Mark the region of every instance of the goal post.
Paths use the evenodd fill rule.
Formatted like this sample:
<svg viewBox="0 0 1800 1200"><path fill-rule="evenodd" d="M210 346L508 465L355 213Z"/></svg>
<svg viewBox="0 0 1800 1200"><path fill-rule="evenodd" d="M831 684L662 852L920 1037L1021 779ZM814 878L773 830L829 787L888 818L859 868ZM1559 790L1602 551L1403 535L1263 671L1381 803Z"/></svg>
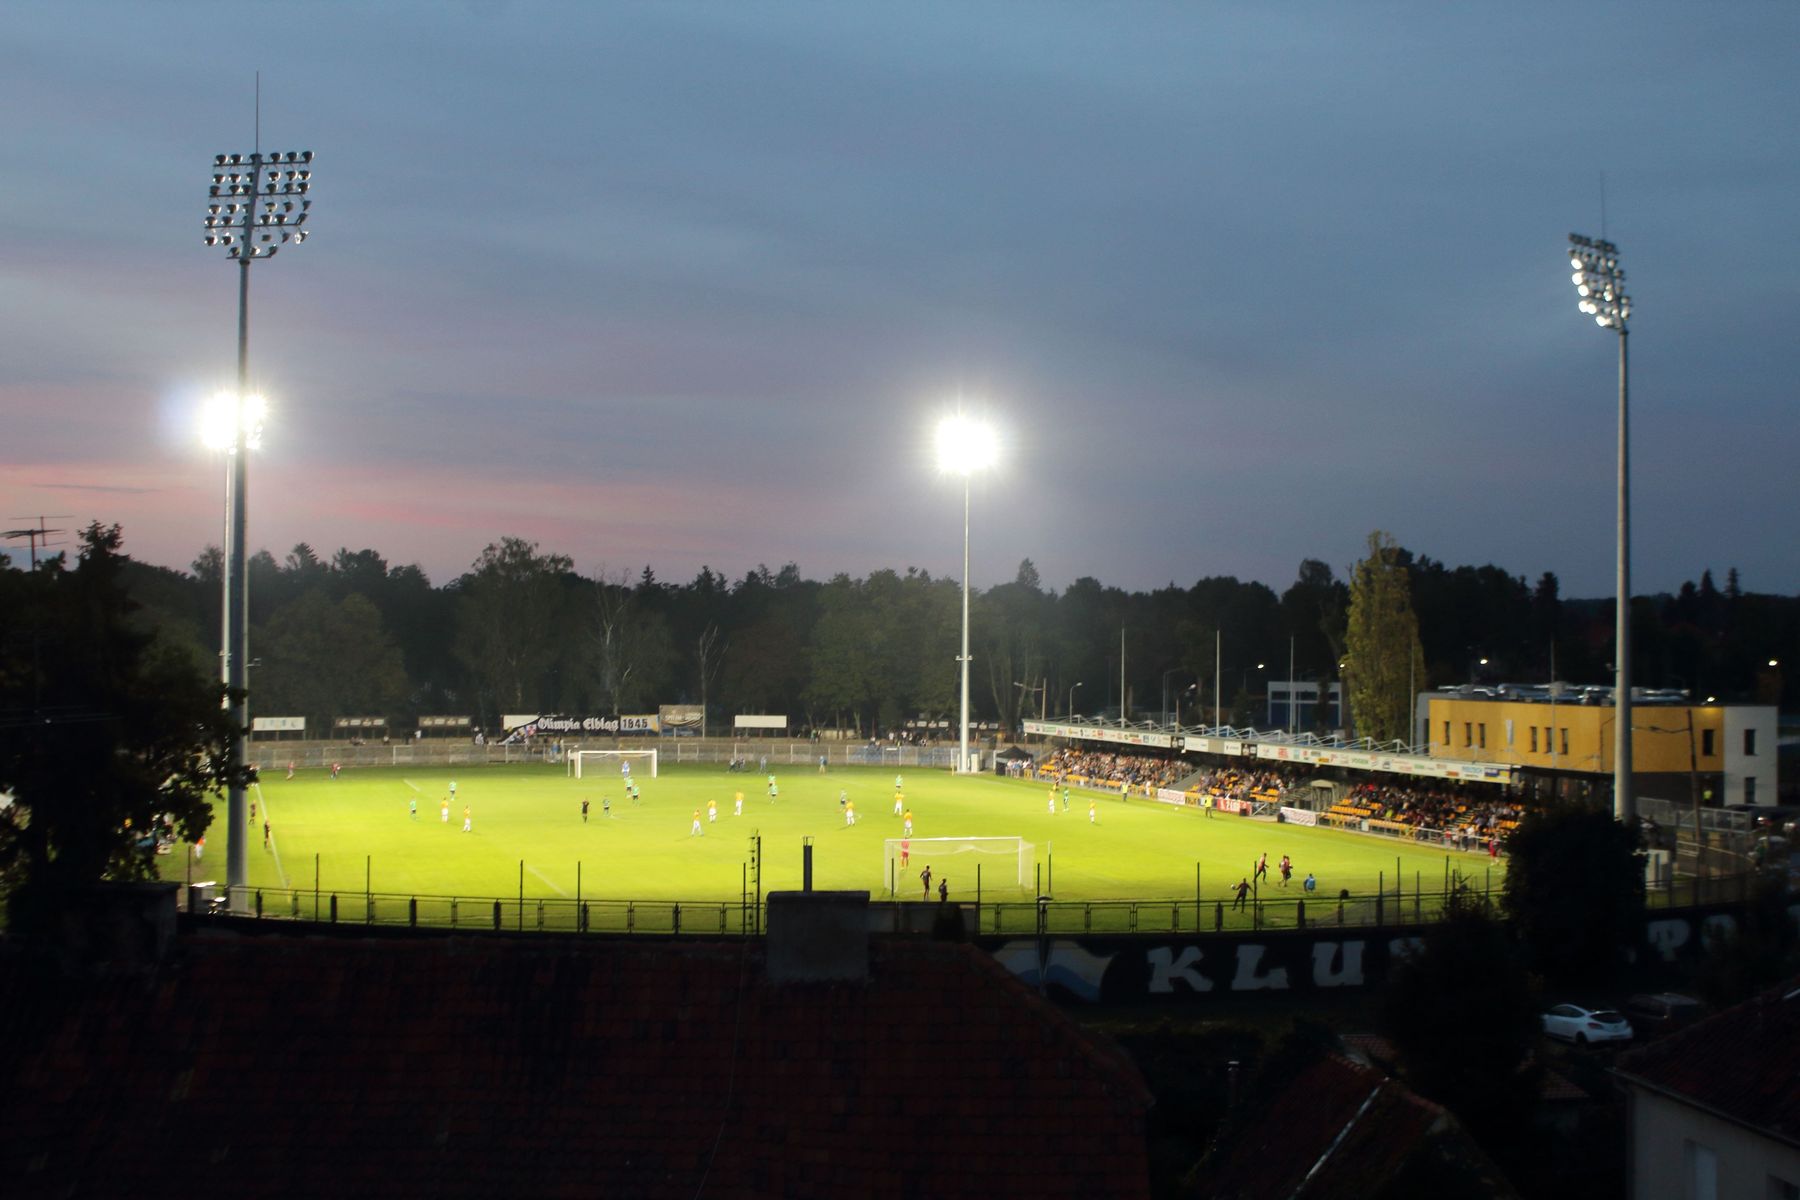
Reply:
<svg viewBox="0 0 1800 1200"><path fill-rule="evenodd" d="M883 885L904 894L906 887L927 864L931 866L935 877L958 876L959 883L972 882L975 864L980 862L998 883L1011 873L1017 886L1026 888L1030 881L1033 844L1015 836L939 837L884 840ZM902 841L909 842L909 860L905 878L899 874L898 863Z"/></svg>
<svg viewBox="0 0 1800 1200"><path fill-rule="evenodd" d="M647 776L654 778L658 776L658 749L606 749L602 750L572 749L567 753L567 771L570 777L578 779L599 772L622 774L620 761L630 763L633 773L644 773L643 760L648 760Z"/></svg>

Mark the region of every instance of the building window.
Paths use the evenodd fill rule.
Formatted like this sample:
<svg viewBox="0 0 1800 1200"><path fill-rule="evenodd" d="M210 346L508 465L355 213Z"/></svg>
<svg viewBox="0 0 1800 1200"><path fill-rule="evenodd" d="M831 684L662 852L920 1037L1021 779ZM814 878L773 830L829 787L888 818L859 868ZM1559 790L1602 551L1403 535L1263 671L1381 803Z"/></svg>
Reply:
<svg viewBox="0 0 1800 1200"><path fill-rule="evenodd" d="M1486 750L1486 727L1484 722L1477 726L1479 743L1479 748Z"/></svg>
<svg viewBox="0 0 1800 1200"><path fill-rule="evenodd" d="M1464 744L1465 748L1469 748L1473 746L1473 726L1471 722L1464 722Z"/></svg>
<svg viewBox="0 0 1800 1200"><path fill-rule="evenodd" d="M1743 794L1744 798L1743 803L1750 805L1757 804L1756 793L1757 778L1753 776L1745 776Z"/></svg>
<svg viewBox="0 0 1800 1200"><path fill-rule="evenodd" d="M1530 727L1529 748L1530 752L1535 754L1538 750L1538 727Z"/></svg>
<svg viewBox="0 0 1800 1200"><path fill-rule="evenodd" d="M1702 740L1701 755L1708 757L1715 756L1715 729L1708 728L1702 731Z"/></svg>
<svg viewBox="0 0 1800 1200"><path fill-rule="evenodd" d="M1569 732L1567 726L1560 729L1561 753L1565 758L1569 753Z"/></svg>
<svg viewBox="0 0 1800 1200"><path fill-rule="evenodd" d="M1743 752L1745 756L1756 756L1756 731L1753 727L1744 731L1744 748Z"/></svg>
<svg viewBox="0 0 1800 1200"><path fill-rule="evenodd" d="M1445 720L1443 724L1443 743L1447 748L1451 742L1451 721Z"/></svg>
<svg viewBox="0 0 1800 1200"><path fill-rule="evenodd" d="M1718 1200L1717 1160L1715 1151L1686 1139L1683 1146L1683 1162L1684 1186L1682 1192L1683 1200Z"/></svg>

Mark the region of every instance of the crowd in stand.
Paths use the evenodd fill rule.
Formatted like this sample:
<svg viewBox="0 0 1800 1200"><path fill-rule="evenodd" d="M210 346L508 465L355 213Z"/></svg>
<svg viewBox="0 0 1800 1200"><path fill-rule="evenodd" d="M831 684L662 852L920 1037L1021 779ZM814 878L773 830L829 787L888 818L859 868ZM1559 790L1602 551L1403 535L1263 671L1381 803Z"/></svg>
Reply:
<svg viewBox="0 0 1800 1200"><path fill-rule="evenodd" d="M1409 826L1417 830L1436 830L1467 845L1505 839L1524 816L1523 807L1486 790L1369 781L1350 790L1333 807L1332 812Z"/></svg>
<svg viewBox="0 0 1800 1200"><path fill-rule="evenodd" d="M1039 775L1049 777L1080 776L1097 785L1127 784L1134 787L1155 788L1171 786L1193 771L1194 766L1177 757L1123 754L1069 747L1056 751L1039 766Z"/></svg>
<svg viewBox="0 0 1800 1200"><path fill-rule="evenodd" d="M1503 843L1525 814L1522 806L1489 789L1382 779L1356 784L1332 805L1329 813L1345 820L1387 822L1419 833L1432 830L1467 848ZM1220 800L1276 799L1305 787L1307 769L1278 765L1201 767L1178 756L1121 753L1070 746L1056 751L1037 765L1040 778L1084 778L1090 786L1116 788L1123 783L1135 789L1171 788L1199 770L1204 771L1188 790Z"/></svg>
<svg viewBox="0 0 1800 1200"><path fill-rule="evenodd" d="M1265 799L1278 797L1282 792L1301 783L1298 772L1288 768L1271 767L1251 770L1232 767L1222 767L1205 774L1196 785L1200 792L1212 794L1215 798L1242 799L1259 798Z"/></svg>

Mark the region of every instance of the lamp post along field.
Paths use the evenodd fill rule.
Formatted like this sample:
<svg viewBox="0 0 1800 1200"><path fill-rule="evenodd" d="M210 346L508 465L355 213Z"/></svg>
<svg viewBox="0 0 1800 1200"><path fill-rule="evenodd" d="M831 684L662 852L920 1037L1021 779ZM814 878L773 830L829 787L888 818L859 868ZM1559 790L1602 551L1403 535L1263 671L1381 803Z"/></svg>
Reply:
<svg viewBox="0 0 1800 1200"><path fill-rule="evenodd" d="M310 204L313 152L264 153L260 152L215 155L205 222L205 245L223 248L239 268L236 390L208 415L208 440L227 452L226 541L223 588L222 674L228 693L226 704L234 728L231 758L239 767L247 763L248 700L247 679L246 463L249 451L259 445L264 405L250 390L248 362L249 269L253 262L273 257L281 247L305 241ZM228 905L234 912L247 908L247 818L245 789L236 783L228 791L227 870Z"/></svg>
<svg viewBox="0 0 1800 1200"><path fill-rule="evenodd" d="M960 667L960 713L958 772L971 771L969 748L970 665L970 585L969 574L970 552L970 479L974 472L991 466L997 458L997 439L992 427L985 423L962 415L955 415L940 421L936 434L936 450L940 471L962 476L964 496L961 650L958 660Z"/></svg>
<svg viewBox="0 0 1800 1200"><path fill-rule="evenodd" d="M1625 274L1619 264L1617 247L1610 242L1569 234L1569 261L1581 312L1592 317L1599 327L1616 331L1618 340L1617 494L1616 573L1614 806L1616 818L1628 822L1635 819L1636 809L1633 784L1630 651L1630 516L1629 493L1628 325L1632 304L1624 289Z"/></svg>

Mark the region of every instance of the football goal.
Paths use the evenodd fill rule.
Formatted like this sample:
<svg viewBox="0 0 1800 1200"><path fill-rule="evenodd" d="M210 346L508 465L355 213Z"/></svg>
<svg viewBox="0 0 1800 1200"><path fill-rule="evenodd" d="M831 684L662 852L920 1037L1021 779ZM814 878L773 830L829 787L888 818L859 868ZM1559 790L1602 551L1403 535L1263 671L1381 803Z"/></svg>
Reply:
<svg viewBox="0 0 1800 1200"><path fill-rule="evenodd" d="M909 884L917 882L917 874L928 864L936 877L956 876L959 888L972 891L975 863L982 863L984 879L1002 886L1012 883L1024 888L1030 881L1033 844L1015 836L941 837L884 840L882 879L889 890L904 895ZM909 841L909 861L904 871L898 866L902 841Z"/></svg>
<svg viewBox="0 0 1800 1200"><path fill-rule="evenodd" d="M567 756L567 773L574 778L581 778L599 773L623 775L622 765L629 765L632 772L655 778L658 774L658 751L653 749L602 750L571 749ZM646 771L644 760L648 763Z"/></svg>

